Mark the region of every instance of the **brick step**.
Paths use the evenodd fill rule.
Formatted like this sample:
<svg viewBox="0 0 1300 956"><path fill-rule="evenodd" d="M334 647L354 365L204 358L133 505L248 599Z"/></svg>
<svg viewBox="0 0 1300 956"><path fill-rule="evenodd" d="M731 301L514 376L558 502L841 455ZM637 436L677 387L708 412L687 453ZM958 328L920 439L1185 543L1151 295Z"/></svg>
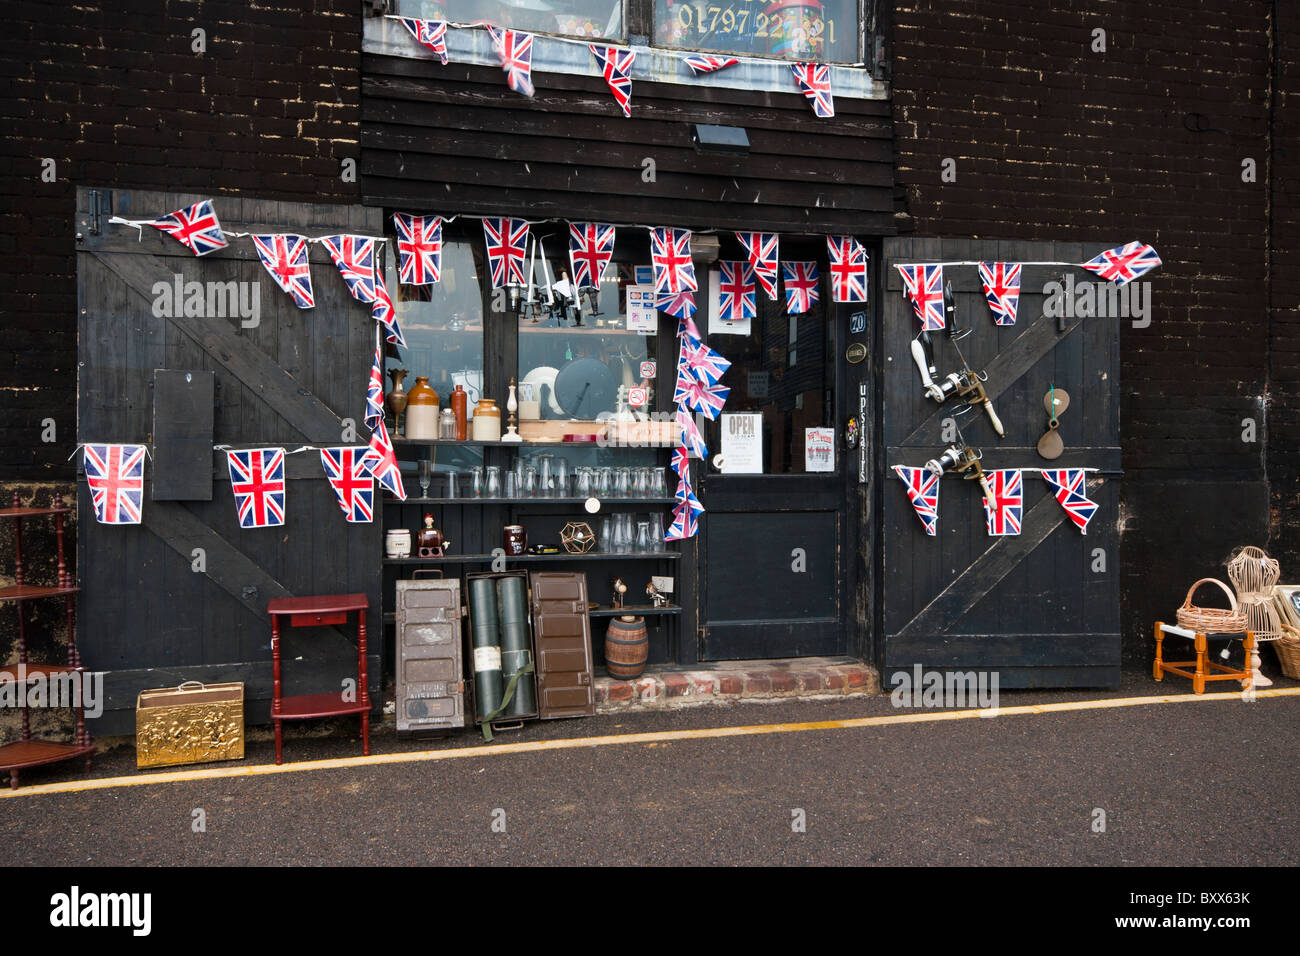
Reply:
<svg viewBox="0 0 1300 956"><path fill-rule="evenodd" d="M879 676L875 668L859 661L845 658L801 658L786 660L735 661L683 669L649 667L643 675L633 680L624 680L603 676L595 680L596 709L599 714L629 709L667 708L744 700L827 696L872 695L881 693Z"/></svg>

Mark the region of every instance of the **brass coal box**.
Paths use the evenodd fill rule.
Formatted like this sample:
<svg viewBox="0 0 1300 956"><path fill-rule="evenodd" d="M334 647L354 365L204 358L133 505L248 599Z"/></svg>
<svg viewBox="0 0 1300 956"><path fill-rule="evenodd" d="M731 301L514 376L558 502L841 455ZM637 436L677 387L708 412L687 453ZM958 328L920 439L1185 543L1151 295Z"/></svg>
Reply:
<svg viewBox="0 0 1300 956"><path fill-rule="evenodd" d="M136 726L137 768L145 768L240 759L244 758L244 683L230 683L204 685L198 682L186 682L177 687L140 691L137 701Z"/></svg>

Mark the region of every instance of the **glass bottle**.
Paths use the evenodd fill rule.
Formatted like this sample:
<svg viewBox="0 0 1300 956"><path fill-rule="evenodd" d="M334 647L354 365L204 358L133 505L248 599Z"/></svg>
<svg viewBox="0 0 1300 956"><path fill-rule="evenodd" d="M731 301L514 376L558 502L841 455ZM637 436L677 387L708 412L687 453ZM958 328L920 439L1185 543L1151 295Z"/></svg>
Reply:
<svg viewBox="0 0 1300 956"><path fill-rule="evenodd" d="M455 411L449 407L443 409L440 414L439 432L438 436L440 440L456 440L457 432L457 425Z"/></svg>
<svg viewBox="0 0 1300 956"><path fill-rule="evenodd" d="M497 498L501 497L501 489L500 466L487 466L487 473L485 495L490 498Z"/></svg>
<svg viewBox="0 0 1300 956"><path fill-rule="evenodd" d="M484 471L483 466L474 466L471 470L471 495L476 498L484 496Z"/></svg>
<svg viewBox="0 0 1300 956"><path fill-rule="evenodd" d="M607 516L602 519L597 544L598 550L605 553L611 553L614 551L613 532L613 527L611 517Z"/></svg>
<svg viewBox="0 0 1300 956"><path fill-rule="evenodd" d="M656 512L651 514L651 549L653 552L660 553L666 552L665 532L662 513Z"/></svg>
<svg viewBox="0 0 1300 956"><path fill-rule="evenodd" d="M650 527L649 521L637 521L637 531L634 544L634 551L641 553L651 552L652 548L649 529Z"/></svg>

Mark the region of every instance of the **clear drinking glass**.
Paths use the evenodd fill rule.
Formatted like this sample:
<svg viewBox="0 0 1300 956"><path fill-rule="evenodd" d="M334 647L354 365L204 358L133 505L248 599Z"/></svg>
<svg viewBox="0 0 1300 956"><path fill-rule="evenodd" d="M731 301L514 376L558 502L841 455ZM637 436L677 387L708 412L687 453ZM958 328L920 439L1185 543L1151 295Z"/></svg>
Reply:
<svg viewBox="0 0 1300 956"><path fill-rule="evenodd" d="M555 488L554 493L556 497L569 497L569 492L570 478L566 459L560 458L557 462L555 468L554 482Z"/></svg>
<svg viewBox="0 0 1300 956"><path fill-rule="evenodd" d="M650 518L651 522L651 551L659 553L666 552L666 543L664 538L665 532L662 513L656 512L651 514Z"/></svg>
<svg viewBox="0 0 1300 956"><path fill-rule="evenodd" d="M538 479L539 483L539 494L543 497L554 497L552 466L552 455L548 454L539 455Z"/></svg>
<svg viewBox="0 0 1300 956"><path fill-rule="evenodd" d="M501 487L500 466L488 466L486 470L487 472L485 495L492 498L497 498L501 497Z"/></svg>
<svg viewBox="0 0 1300 956"><path fill-rule="evenodd" d="M584 499L590 497L592 492L591 472L589 468L581 467L577 469L576 482L576 496Z"/></svg>
<svg viewBox="0 0 1300 956"><path fill-rule="evenodd" d="M524 478L522 488L524 497L535 497L538 493L538 479L536 467L529 465L524 468Z"/></svg>
<svg viewBox="0 0 1300 956"><path fill-rule="evenodd" d="M447 473L447 498L452 499L458 498L460 493L460 477L458 472L453 471Z"/></svg>
<svg viewBox="0 0 1300 956"><path fill-rule="evenodd" d="M514 499L518 497L518 483L516 475L514 471L506 471L504 478L505 498Z"/></svg>
<svg viewBox="0 0 1300 956"><path fill-rule="evenodd" d="M484 470L483 466L475 466L471 468L471 495L476 498L483 497L484 493Z"/></svg>
<svg viewBox="0 0 1300 956"><path fill-rule="evenodd" d="M648 520L646 521L637 521L637 531L634 546L635 551L643 553L652 551L652 545L650 537L650 524Z"/></svg>
<svg viewBox="0 0 1300 956"><path fill-rule="evenodd" d="M418 481L420 486L422 498L427 498L433 470L433 464L431 460L427 459L421 459L418 463Z"/></svg>
<svg viewBox="0 0 1300 956"><path fill-rule="evenodd" d="M613 525L610 517L606 516L601 522L597 546L600 552L609 553L614 552L613 531Z"/></svg>

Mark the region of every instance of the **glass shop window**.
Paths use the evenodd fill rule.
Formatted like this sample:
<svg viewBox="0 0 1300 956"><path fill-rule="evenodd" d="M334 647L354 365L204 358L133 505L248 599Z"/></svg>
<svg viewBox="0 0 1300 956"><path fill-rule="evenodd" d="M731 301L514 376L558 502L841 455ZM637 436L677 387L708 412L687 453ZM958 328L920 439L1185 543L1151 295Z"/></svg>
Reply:
<svg viewBox="0 0 1300 956"><path fill-rule="evenodd" d="M853 63L859 60L857 0L722 0L713 3L708 0L654 0L655 44L667 47L755 56L826 62Z"/></svg>
<svg viewBox="0 0 1300 956"><path fill-rule="evenodd" d="M763 474L807 473L807 429L833 426L832 344L826 303L828 288L811 311L793 316L787 314L783 298L772 302L760 288L757 292L757 313L745 334L718 334L723 324L711 317L707 337L708 345L733 363L722 381L731 388L723 413L751 412L761 414ZM706 433L711 451L723 449L720 422L709 423ZM696 321L702 319L703 305Z"/></svg>
<svg viewBox="0 0 1300 956"><path fill-rule="evenodd" d="M461 23L485 21L509 28L554 35L624 40L626 36L622 0L401 0L400 15Z"/></svg>
<svg viewBox="0 0 1300 956"><path fill-rule="evenodd" d="M441 409L448 407L451 392L458 383L467 391L469 409L481 397L484 369L484 321L479 265L475 257L482 254L472 241L459 241L444 236L441 264L441 282L432 285L410 286L399 284L396 265L396 245L392 242L385 257L386 285L394 299L398 317L408 347L403 349L400 360L390 356L386 363L386 392L393 389L395 370L404 369L403 389L408 392L415 386L417 377L427 377L429 386L437 393ZM403 414L400 435L405 436L405 418Z"/></svg>

